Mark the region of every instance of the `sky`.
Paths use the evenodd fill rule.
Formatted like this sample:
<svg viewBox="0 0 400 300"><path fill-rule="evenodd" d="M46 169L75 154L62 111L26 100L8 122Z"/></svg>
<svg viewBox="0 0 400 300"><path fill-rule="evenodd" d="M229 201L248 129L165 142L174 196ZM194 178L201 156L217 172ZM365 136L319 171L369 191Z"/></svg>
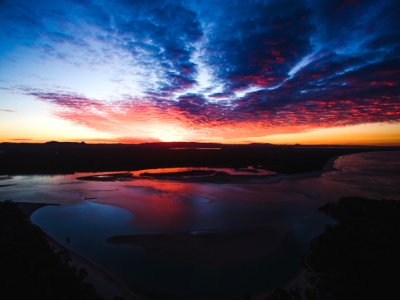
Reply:
<svg viewBox="0 0 400 300"><path fill-rule="evenodd" d="M364 1L358 0L225 0L206 1L194 0L179 1L99 0L0 0L0 142L43 142L53 140L70 141L134 143L160 141L186 141L236 143L321 144L400 145L400 2L395 0Z"/></svg>

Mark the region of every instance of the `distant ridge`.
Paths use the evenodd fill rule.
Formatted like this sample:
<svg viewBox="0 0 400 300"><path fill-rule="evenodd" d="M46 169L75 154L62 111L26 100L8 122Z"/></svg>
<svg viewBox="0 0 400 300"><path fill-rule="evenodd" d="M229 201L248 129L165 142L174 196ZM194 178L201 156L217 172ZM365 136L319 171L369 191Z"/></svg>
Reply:
<svg viewBox="0 0 400 300"><path fill-rule="evenodd" d="M161 142L137 144L87 144L79 142L63 142L52 141L41 144L27 143L0 143L0 175L25 174L58 174L80 172L130 171L143 169L173 167L218 167L245 168L249 166L258 166L274 172L288 174L321 171L327 161L335 157L348 154L369 151L392 150L400 150L400 147L334 146L325 146L253 144L228 144L185 142Z"/></svg>

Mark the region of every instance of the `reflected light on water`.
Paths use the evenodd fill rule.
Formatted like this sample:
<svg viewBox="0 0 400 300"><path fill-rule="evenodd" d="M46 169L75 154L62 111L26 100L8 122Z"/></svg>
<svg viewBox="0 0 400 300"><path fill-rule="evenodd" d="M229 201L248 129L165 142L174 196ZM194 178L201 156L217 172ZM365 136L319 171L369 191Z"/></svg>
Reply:
<svg viewBox="0 0 400 300"><path fill-rule="evenodd" d="M156 291L173 297L182 293L186 295L204 295L203 299L220 299L248 292L254 295L274 286L283 285L295 275L301 267L301 258L308 246L309 240L321 231L328 220L316 210L324 202L335 201L342 196L361 196L379 199L383 198L400 199L400 152L380 152L355 154L342 157L335 162L336 171L327 172L318 177L286 177L281 180L267 183L225 184L186 182L163 180L136 179L127 181L79 181L76 177L93 175L89 172L69 175L42 176L36 175L1 178L0 197L17 201L55 203L61 206L48 206L38 210L32 217L33 221L61 243L106 268L133 288ZM107 238L114 235L159 233L180 235L178 239L182 254L187 260L189 249L197 249L180 234L186 233L202 235L207 232L215 232L228 239L229 255L214 254L222 260L230 258L230 263L222 266L199 266L165 259L165 255L174 251L173 243L151 244L154 253L158 253L161 258L146 254L145 245L134 247L106 243ZM261 233L252 240L246 234L230 240L224 233L236 233L250 228L252 233ZM166 169L152 169L151 172L184 172L194 168L170 168ZM213 250L204 237L203 244L199 244L200 256ZM249 258L241 264L233 264L241 257ZM260 246L242 247L253 242ZM66 236L70 236L71 244L66 244ZM199 261L208 261L206 256ZM258 253L253 249L262 249Z"/></svg>

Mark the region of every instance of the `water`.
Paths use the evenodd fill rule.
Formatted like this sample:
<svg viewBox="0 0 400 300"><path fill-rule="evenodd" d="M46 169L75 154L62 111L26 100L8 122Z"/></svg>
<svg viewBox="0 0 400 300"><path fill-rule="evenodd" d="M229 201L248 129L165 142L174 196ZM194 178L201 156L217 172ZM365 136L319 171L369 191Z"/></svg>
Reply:
<svg viewBox="0 0 400 300"><path fill-rule="evenodd" d="M0 179L0 198L16 201L54 203L60 206L47 206L36 211L31 220L59 242L100 265L119 278L133 289L147 294L149 298L175 299L179 296L188 299L224 299L245 294L257 295L271 288L285 284L296 276L301 267L301 261L310 240L322 230L328 219L316 210L324 202L335 201L342 196L361 196L373 198L400 199L400 152L380 152L349 155L337 159L334 166L337 170L312 178L287 178L279 182L250 184L223 184L180 182L142 179L133 181L109 182L79 181L76 177L92 175L92 173L80 173L68 175L42 176L38 175L6 177ZM240 237L221 256L222 261L226 256L226 263L210 263L196 264L186 260L167 259L163 256L150 255L140 246L110 244L105 241L110 236L131 234L172 233L233 232L242 228L262 229L260 246L245 247Z"/></svg>

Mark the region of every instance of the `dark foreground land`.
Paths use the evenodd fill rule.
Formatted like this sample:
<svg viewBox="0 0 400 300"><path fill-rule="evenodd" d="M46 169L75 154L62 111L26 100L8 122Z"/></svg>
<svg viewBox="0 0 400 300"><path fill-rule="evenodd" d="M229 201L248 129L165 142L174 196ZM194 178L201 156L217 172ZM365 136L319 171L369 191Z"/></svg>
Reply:
<svg viewBox="0 0 400 300"><path fill-rule="evenodd" d="M340 147L296 146L276 146L268 144L233 145L188 143L154 143L134 145L120 144L95 144L50 142L43 144L24 144L4 143L0 144L0 174L18 174L39 173L44 174L81 172L135 170L151 168L176 167L225 167L240 168L250 166L256 166L280 173L288 174L317 171L321 170L329 159L336 156L367 151L394 150L400 147Z"/></svg>
<svg viewBox="0 0 400 300"><path fill-rule="evenodd" d="M150 234L120 235L107 238L106 242L112 244L130 246L140 246L148 256L152 257L159 260L171 261L193 265L200 268L210 266L233 265L262 258L278 250L279 242L272 243L270 239L278 240L283 237L279 229L272 226L257 226L259 227L241 228L224 232L199 232L195 234L185 232L169 234L158 233Z"/></svg>
<svg viewBox="0 0 400 300"><path fill-rule="evenodd" d="M84 281L86 272L82 269L78 270L68 265L69 258L66 252L55 253L50 247L47 242L45 235L40 229L29 222L25 213L14 203L8 201L4 202L0 202L0 270L1 274L0 289L0 299L10 299L73 300L101 300L92 286ZM33 204L32 207L25 207L28 213L34 209Z"/></svg>
<svg viewBox="0 0 400 300"><path fill-rule="evenodd" d="M361 198L342 198L336 203L328 203L320 209L337 220L336 224L327 226L325 232L314 239L304 260L305 267L304 278L295 287L284 289L277 289L263 300L332 300L377 299L394 300L400 299L400 291L398 287L398 271L400 267L400 201L376 200ZM0 265L2 277L0 284L1 299L93 299L99 299L92 286L84 282L85 272L69 267L66 253L56 253L50 248L42 231L30 223L23 212L13 202L0 202ZM173 259L179 250L173 241L199 247L205 239L214 241L215 248L222 251L221 247L229 246L231 237L227 236L228 240L225 246L212 235L184 236L170 236L154 235L149 237L141 236L122 236L110 238L108 242L119 244L139 244L158 255L157 246L171 245L171 251L161 254ZM247 237L242 241L248 246L252 247L252 237ZM28 214L36 207L25 207ZM206 264L211 262L199 260L198 264ZM252 299L240 297L230 299ZM262 239L261 235L256 239ZM194 259L187 257L183 259Z"/></svg>
<svg viewBox="0 0 400 300"><path fill-rule="evenodd" d="M305 259L305 266L307 270L303 285L293 289L277 289L267 300L331 300L380 299L391 300L400 299L400 292L398 283L400 266L400 201L376 200L361 198L342 198L336 203L328 203L319 209L337 220L337 224L327 226L324 233L315 238Z"/></svg>

